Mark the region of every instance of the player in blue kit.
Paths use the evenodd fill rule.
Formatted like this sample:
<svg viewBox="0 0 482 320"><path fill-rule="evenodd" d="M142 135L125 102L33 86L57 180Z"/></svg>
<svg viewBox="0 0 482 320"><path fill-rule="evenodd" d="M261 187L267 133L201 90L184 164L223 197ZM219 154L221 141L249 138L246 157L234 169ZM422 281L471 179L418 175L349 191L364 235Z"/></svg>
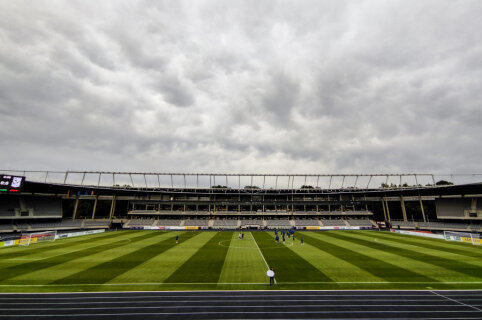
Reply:
<svg viewBox="0 0 482 320"><path fill-rule="evenodd" d="M275 238L276 239L276 243L279 243L279 237L277 234Z"/></svg>

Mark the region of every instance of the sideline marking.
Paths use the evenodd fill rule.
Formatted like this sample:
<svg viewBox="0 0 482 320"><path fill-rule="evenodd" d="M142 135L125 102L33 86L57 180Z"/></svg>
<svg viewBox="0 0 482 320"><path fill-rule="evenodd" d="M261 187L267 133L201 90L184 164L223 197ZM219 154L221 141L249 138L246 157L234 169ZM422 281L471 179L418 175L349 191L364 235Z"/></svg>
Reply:
<svg viewBox="0 0 482 320"><path fill-rule="evenodd" d="M264 261L268 269L269 269L269 266L265 259L265 258L260 249L251 231L250 234L253 240L256 245L256 246ZM274 283L277 284L276 278L275 280L274 278Z"/></svg>
<svg viewBox="0 0 482 320"><path fill-rule="evenodd" d="M15 284L0 284L0 287L61 287L80 286L78 287L87 286L137 286L150 285L148 286L157 285L265 285L268 283L248 283L244 282L240 283L226 283L222 282L202 283L169 283L161 282L159 283L99 283L95 284L91 283L87 284ZM469 281L461 282L384 282L381 281L377 282L280 282L277 284L482 284L482 281L476 282L467 282ZM427 290L407 289L407 291L422 291L431 292L434 290ZM465 291L481 290L479 289L466 289ZM444 291L462 291L460 290L451 290L447 289ZM366 289L365 289L361 291L371 291ZM403 291L394 289L393 291ZM324 290L315 290L319 292ZM388 291L392 289L384 289ZM300 290L304 292L308 290ZM332 289L327 291L333 291ZM342 291L341 289L336 291ZM191 292L190 290L185 292Z"/></svg>

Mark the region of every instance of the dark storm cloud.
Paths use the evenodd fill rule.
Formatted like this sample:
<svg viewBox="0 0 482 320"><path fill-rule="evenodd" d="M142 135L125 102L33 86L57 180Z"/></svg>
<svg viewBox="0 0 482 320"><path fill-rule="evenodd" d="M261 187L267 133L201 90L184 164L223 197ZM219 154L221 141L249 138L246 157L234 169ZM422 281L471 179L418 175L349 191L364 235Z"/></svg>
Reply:
<svg viewBox="0 0 482 320"><path fill-rule="evenodd" d="M74 1L16 1L0 3L0 133L2 137L0 162L4 168L64 170L84 169L155 171L298 172L480 172L482 168L475 159L482 158L480 143L482 109L482 40L480 35L482 6L481 1L420 1L416 3L401 1L272 1L129 2L117 1L94 4Z"/></svg>

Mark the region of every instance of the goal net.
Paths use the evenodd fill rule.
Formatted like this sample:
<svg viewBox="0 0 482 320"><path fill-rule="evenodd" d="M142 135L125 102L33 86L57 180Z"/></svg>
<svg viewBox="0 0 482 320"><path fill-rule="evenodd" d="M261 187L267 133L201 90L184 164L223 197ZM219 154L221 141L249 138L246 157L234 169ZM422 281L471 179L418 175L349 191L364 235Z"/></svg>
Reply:
<svg viewBox="0 0 482 320"><path fill-rule="evenodd" d="M460 242L471 243L474 245L481 245L480 234L476 233L455 232L451 231L444 231L444 237L446 241L456 241Z"/></svg>
<svg viewBox="0 0 482 320"><path fill-rule="evenodd" d="M49 231L32 233L24 234L19 238L19 242L18 245L21 246L29 246L30 244L43 242L48 241L55 241L56 235L57 235L57 231L53 230L55 231Z"/></svg>

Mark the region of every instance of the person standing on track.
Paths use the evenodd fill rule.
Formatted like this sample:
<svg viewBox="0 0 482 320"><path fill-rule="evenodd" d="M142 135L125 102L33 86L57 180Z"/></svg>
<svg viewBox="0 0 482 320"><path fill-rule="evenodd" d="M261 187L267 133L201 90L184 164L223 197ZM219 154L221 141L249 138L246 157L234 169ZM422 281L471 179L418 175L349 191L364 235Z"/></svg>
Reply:
<svg viewBox="0 0 482 320"><path fill-rule="evenodd" d="M267 276L269 277L270 285L273 285L275 280L274 281L275 274L274 269L271 267L267 272Z"/></svg>

